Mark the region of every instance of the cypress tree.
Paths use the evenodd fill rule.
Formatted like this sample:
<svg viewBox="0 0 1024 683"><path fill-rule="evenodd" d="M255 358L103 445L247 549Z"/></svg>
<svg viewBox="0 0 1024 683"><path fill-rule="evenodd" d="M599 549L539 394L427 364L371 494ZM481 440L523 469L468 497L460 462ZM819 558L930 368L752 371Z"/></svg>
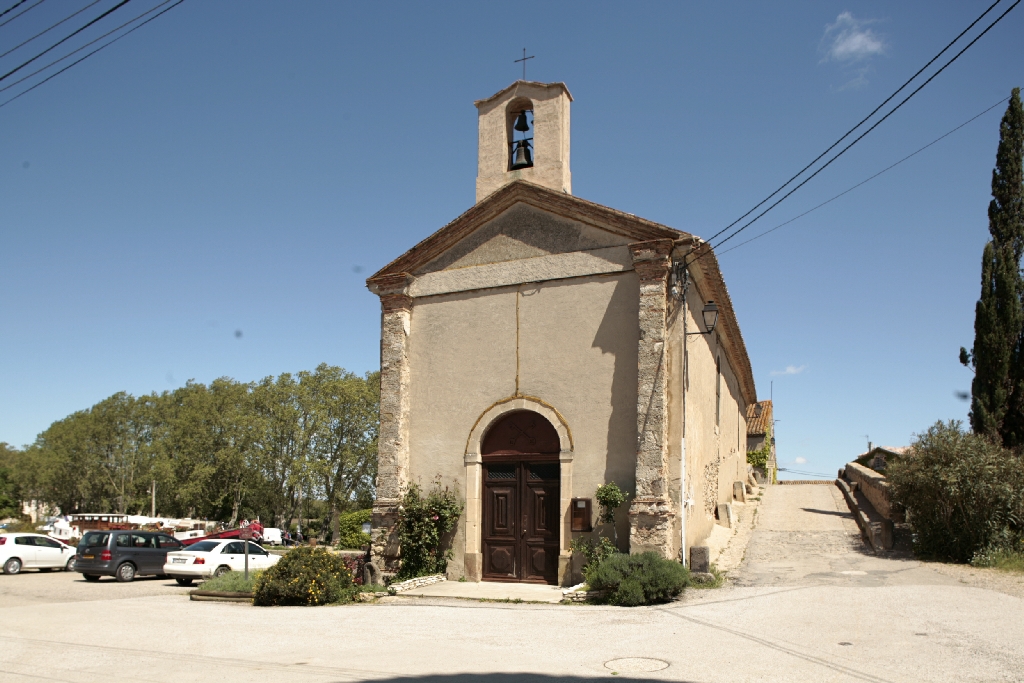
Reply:
<svg viewBox="0 0 1024 683"><path fill-rule="evenodd" d="M961 361L970 362L976 369L972 385L971 424L974 432L988 436L1010 448L1024 445L1024 281L1019 268L1024 251L1024 111L1021 104L1019 88L1014 88L1000 127L1000 137L992 183L992 200L988 209L990 238L983 251L981 293L976 309L974 348L970 354L961 348Z"/></svg>

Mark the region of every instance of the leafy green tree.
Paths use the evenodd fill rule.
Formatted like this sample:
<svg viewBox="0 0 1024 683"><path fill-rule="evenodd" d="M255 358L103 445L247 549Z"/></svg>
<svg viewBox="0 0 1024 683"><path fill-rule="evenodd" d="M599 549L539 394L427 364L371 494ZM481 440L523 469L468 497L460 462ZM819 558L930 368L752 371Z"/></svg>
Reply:
<svg viewBox="0 0 1024 683"><path fill-rule="evenodd" d="M373 484L376 474L376 457L379 414L379 372L369 373L363 378L338 368L322 364L310 375L304 376L301 381L308 388L315 403L322 412L317 422L318 432L316 437L312 470L318 478L327 503L332 545L340 542L340 514L349 510L368 507L372 504Z"/></svg>
<svg viewBox="0 0 1024 683"><path fill-rule="evenodd" d="M985 245L982 262L981 296L976 306L975 339L972 351L961 348L961 362L972 365L976 374L972 384L971 424L974 431L1000 441L1010 448L1024 444L1024 305L1024 282L1020 270L1021 257L1024 253L1024 178L1021 173L1024 156L1024 119L1019 88L1014 88L1000 127L1000 138L992 183L993 198L988 209L991 240Z"/></svg>
<svg viewBox="0 0 1024 683"><path fill-rule="evenodd" d="M17 459L21 452L5 443L0 442L0 518L16 517L21 514L20 499L16 485L13 478L13 471L17 464Z"/></svg>

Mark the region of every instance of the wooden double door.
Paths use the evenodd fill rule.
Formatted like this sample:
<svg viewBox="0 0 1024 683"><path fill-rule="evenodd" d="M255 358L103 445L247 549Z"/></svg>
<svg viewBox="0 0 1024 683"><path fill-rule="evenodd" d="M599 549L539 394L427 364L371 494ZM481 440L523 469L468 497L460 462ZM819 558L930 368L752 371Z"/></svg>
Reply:
<svg viewBox="0 0 1024 683"><path fill-rule="evenodd" d="M555 584L557 580L560 535L559 530L560 467L558 460L543 456L516 458L505 457L499 460L485 461L483 465L483 522L482 537L483 559L483 579L491 581L512 581Z"/></svg>

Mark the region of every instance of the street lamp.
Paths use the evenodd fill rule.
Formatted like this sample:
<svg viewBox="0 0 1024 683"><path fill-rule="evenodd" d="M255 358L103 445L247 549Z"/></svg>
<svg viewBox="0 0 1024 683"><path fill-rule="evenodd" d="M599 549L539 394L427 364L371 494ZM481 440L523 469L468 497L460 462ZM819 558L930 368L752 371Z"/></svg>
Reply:
<svg viewBox="0 0 1024 683"><path fill-rule="evenodd" d="M702 334L709 334L713 332L717 324L719 313L717 305L713 301L709 300L706 304L702 311L703 322L706 331L688 332L687 335Z"/></svg>

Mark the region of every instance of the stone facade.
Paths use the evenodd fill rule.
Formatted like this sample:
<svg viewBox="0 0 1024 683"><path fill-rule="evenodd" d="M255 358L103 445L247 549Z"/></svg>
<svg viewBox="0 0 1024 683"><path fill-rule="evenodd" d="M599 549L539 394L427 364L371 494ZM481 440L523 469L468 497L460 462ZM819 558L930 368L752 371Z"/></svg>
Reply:
<svg viewBox="0 0 1024 683"><path fill-rule="evenodd" d="M575 577L569 543L584 532L572 532L570 511L573 498L593 499L596 488L612 480L629 494L629 507L618 514L614 531L622 551L656 551L669 558L688 558L688 549L710 534L717 505L731 500L733 481L745 479L746 405L757 400L749 361L714 254L699 252L707 246L689 234L571 196L568 163L568 92L562 84L517 84L478 104L481 141L477 204L366 281L381 300L381 421L372 553L379 567L393 572L400 556L393 531L401 500L411 482L427 485L436 478L464 495L467 509L454 534L448 579L480 580L484 573L485 504L482 481L487 455L480 449L489 428L510 412L527 410L548 421L559 436L559 490L553 527L558 543L558 582L568 586ZM528 181L507 169L509 113L521 106L520 97L528 97L536 114L536 164ZM710 298L719 303L720 320L713 334L697 333L701 306ZM677 277L686 261L692 283L680 293ZM595 532L611 537L613 530L603 526Z"/></svg>
<svg viewBox="0 0 1024 683"><path fill-rule="evenodd" d="M635 552L655 550L671 558L675 544L671 534L671 518L675 514L668 499L668 487L666 391L667 387L665 353L666 337L667 285L673 240L664 239L632 244L630 250L640 286L638 358L637 371L637 437L635 493L630 509L630 549Z"/></svg>

